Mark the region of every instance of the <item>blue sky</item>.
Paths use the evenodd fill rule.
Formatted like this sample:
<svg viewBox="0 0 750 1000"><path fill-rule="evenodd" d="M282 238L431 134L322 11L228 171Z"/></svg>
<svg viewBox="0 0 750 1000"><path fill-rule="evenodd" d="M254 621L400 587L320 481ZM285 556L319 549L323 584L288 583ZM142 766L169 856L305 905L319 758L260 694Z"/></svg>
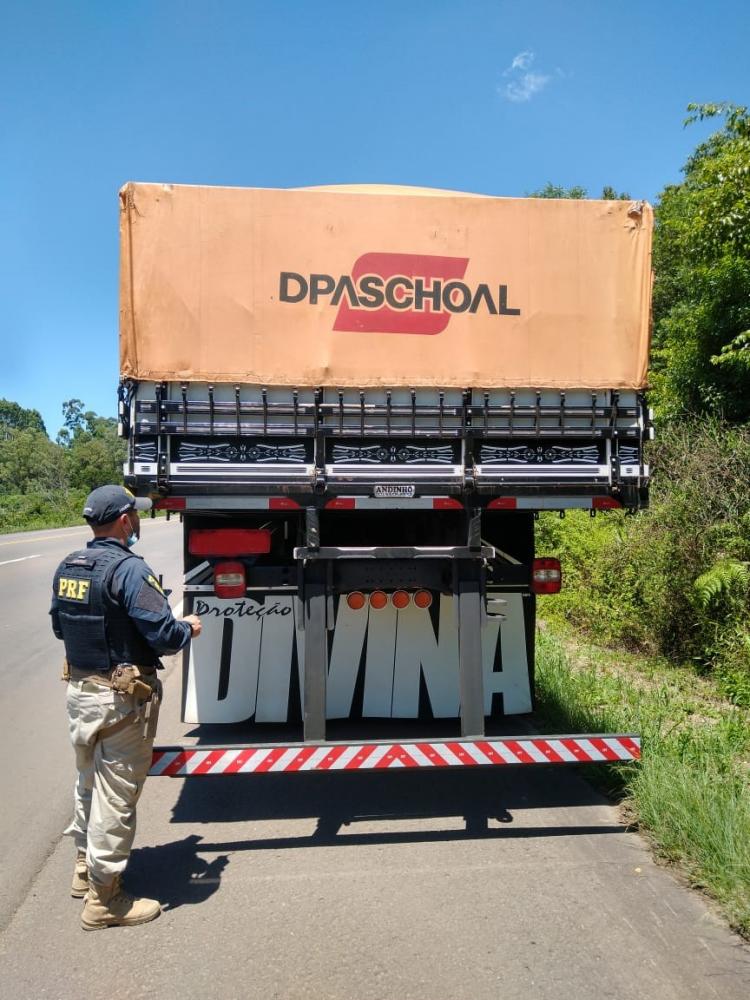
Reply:
<svg viewBox="0 0 750 1000"><path fill-rule="evenodd" d="M750 7L745 0L650 0L525 0L397 0L325 0L86 2L3 0L0 23L0 395L41 411L52 437L61 425L61 401L75 396L100 413L114 416L117 369L118 188L127 180L278 187L335 183L375 182L423 185L519 197L546 184L583 185L595 198L606 184L653 202L666 184L678 181L685 157L710 128L681 126L690 100L750 103L749 59Z"/></svg>

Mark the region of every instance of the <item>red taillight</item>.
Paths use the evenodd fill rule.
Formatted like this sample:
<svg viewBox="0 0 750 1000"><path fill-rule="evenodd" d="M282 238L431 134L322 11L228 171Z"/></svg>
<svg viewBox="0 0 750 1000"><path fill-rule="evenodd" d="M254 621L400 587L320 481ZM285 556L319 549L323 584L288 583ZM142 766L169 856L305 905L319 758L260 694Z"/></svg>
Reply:
<svg viewBox="0 0 750 1000"><path fill-rule="evenodd" d="M622 507L621 502L613 497L609 496L601 496L592 498L592 509L596 510L619 509Z"/></svg>
<svg viewBox="0 0 750 1000"><path fill-rule="evenodd" d="M325 505L325 509L330 510L351 510L356 508L356 499L353 497L339 497L327 501Z"/></svg>
<svg viewBox="0 0 750 1000"><path fill-rule="evenodd" d="M403 609L407 607L410 602L410 596L408 592L401 590L397 590L392 595L391 600L394 607L398 609Z"/></svg>
<svg viewBox="0 0 750 1000"><path fill-rule="evenodd" d="M165 497L154 501L153 505L154 509L181 511L186 509L186 497Z"/></svg>
<svg viewBox="0 0 750 1000"><path fill-rule="evenodd" d="M222 598L244 597L246 586L246 577L244 565L239 562L228 561L217 564L214 569L214 588L217 597Z"/></svg>
<svg viewBox="0 0 750 1000"><path fill-rule="evenodd" d="M271 531L267 529L198 529L190 531L188 546L190 555L207 557L224 556L243 556L269 553L271 545Z"/></svg>
<svg viewBox="0 0 750 1000"><path fill-rule="evenodd" d="M532 566L531 589L534 594L551 594L558 593L561 588L562 577L560 560L552 558L540 558L534 560Z"/></svg>
<svg viewBox="0 0 750 1000"><path fill-rule="evenodd" d="M432 603L432 595L429 591L421 590L414 595L414 602L417 607L421 609L425 609L430 607Z"/></svg>
<svg viewBox="0 0 750 1000"><path fill-rule="evenodd" d="M432 506L434 510L457 509L464 509L462 504L454 498L450 497L435 497L432 502Z"/></svg>
<svg viewBox="0 0 750 1000"><path fill-rule="evenodd" d="M361 610L365 605L366 599L363 593L359 592L351 592L346 598L349 608L353 610Z"/></svg>
<svg viewBox="0 0 750 1000"><path fill-rule="evenodd" d="M499 510L513 510L517 509L517 498L513 497L499 497L492 500L488 505L488 509Z"/></svg>
<svg viewBox="0 0 750 1000"><path fill-rule="evenodd" d="M375 591L370 594L370 604L373 609L378 610L384 608L387 604L387 595L382 591Z"/></svg>

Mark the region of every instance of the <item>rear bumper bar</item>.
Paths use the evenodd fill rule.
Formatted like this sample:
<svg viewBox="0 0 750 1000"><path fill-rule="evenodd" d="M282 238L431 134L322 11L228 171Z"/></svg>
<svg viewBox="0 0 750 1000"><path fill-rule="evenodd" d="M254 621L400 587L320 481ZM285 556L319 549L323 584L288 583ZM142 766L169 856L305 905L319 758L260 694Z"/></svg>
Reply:
<svg viewBox="0 0 750 1000"><path fill-rule="evenodd" d="M641 755L641 737L631 734L532 736L531 737L384 742L312 744L308 743L256 746L154 747L150 775L174 777L205 775L308 771L342 771L399 769L601 763L631 762L639 760Z"/></svg>

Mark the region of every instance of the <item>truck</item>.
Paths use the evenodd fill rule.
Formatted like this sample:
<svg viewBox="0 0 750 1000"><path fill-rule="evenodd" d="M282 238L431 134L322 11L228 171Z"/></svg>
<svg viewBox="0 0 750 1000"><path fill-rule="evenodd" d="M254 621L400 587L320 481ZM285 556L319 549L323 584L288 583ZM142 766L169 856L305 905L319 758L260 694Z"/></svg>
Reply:
<svg viewBox="0 0 750 1000"><path fill-rule="evenodd" d="M536 596L560 591L561 563L535 551L535 522L541 511L637 511L648 503L649 472L643 449L653 430L645 395L650 329L652 208L645 202L503 198L418 188L363 186L277 190L129 183L120 192L121 234L119 427L127 443L125 484L183 522L185 611L200 614L204 634L183 656L181 713L184 723L227 727L232 743L155 748L151 773L163 775L561 764L633 760L640 756L640 737L628 733L540 736L533 731Z"/></svg>

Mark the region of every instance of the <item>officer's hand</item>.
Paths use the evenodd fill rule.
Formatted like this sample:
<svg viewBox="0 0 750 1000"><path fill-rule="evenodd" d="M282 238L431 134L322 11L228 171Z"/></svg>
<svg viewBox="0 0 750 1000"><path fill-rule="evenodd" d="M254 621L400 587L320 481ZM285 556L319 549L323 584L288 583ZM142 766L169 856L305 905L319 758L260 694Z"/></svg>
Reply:
<svg viewBox="0 0 750 1000"><path fill-rule="evenodd" d="M196 638L201 634L202 626L200 618L196 614L191 614L186 616L180 620L187 622L191 627L192 638Z"/></svg>

